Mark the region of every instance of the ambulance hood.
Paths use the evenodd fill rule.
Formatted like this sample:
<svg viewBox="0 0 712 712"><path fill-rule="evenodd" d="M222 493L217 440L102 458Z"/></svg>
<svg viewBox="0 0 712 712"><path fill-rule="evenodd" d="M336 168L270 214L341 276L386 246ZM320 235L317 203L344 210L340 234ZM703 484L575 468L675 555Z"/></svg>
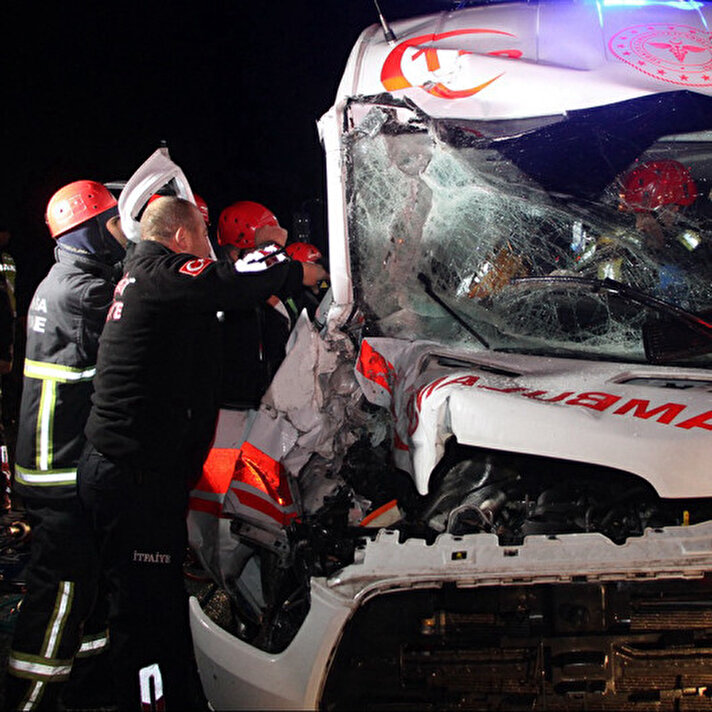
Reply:
<svg viewBox="0 0 712 712"><path fill-rule="evenodd" d="M652 93L684 89L709 94L712 90L712 42L708 28L712 22L712 6L699 2L628 2L624 0L606 0L571 3L548 2L495 4L395 22L391 25L397 39L389 45L378 25L365 29L352 53L338 91L339 100L349 96L376 95L385 91L410 100L429 116L477 119L506 119L550 115L631 99Z"/></svg>
<svg viewBox="0 0 712 712"><path fill-rule="evenodd" d="M412 474L420 494L427 495L430 476L443 455L448 438L454 437L459 444L600 465L635 474L650 482L661 498L712 497L708 466L712 452L710 397L712 378L708 371L688 369L631 368L623 365L505 354L472 354L449 352L432 343L410 343L395 339L369 338L362 343L356 374L368 400L394 413L395 453L399 466Z"/></svg>

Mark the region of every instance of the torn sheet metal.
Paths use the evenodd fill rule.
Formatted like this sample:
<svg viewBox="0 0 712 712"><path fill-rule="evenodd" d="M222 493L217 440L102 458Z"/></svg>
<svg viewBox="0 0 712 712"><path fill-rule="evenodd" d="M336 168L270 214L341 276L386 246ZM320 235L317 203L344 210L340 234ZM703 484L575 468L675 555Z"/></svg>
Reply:
<svg viewBox="0 0 712 712"><path fill-rule="evenodd" d="M138 168L127 182L120 195L118 201L122 229L127 238L133 242L140 242L140 230L138 217L152 195L172 182L176 195L195 203L194 195L187 179L181 168L170 159L167 149L159 148Z"/></svg>
<svg viewBox="0 0 712 712"><path fill-rule="evenodd" d="M264 536L272 542L283 539L285 528L304 511L310 513L320 508L327 497L343 485L336 476L346 450L358 437L367 419L359 414L358 404L361 394L353 374L351 356L353 349L345 335L322 338L303 311L290 337L285 357L258 411L221 411L214 446L205 464L203 477L192 492L188 521L190 542L202 563L228 587L234 583ZM210 473L214 464L218 474Z"/></svg>
<svg viewBox="0 0 712 712"><path fill-rule="evenodd" d="M330 333L325 340L310 322L305 311L301 313L287 346L287 355L265 395L261 411L280 413L298 433L294 448L283 454L283 462L292 475L297 476L314 453L328 460L339 459L354 437L349 421L360 395L352 371L353 346L343 334Z"/></svg>
<svg viewBox="0 0 712 712"><path fill-rule="evenodd" d="M190 493L187 523L189 540L192 549L205 569L210 572L214 579L222 582L238 575L252 551L239 548L239 543L230 536L229 521L223 514L223 505L230 486L240 450L253 413L248 411L232 411L222 410L219 415L213 447L203 467L203 475Z"/></svg>

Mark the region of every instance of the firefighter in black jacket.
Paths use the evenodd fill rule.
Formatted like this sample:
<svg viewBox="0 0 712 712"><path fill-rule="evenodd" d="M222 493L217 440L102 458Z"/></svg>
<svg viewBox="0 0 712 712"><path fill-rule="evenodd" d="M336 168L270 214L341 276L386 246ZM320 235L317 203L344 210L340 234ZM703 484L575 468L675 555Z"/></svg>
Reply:
<svg viewBox="0 0 712 712"><path fill-rule="evenodd" d="M116 200L102 184L91 181L76 181L57 191L48 204L46 219L51 235L57 240L56 262L36 290L29 309L23 386L16 451L15 492L22 497L32 529L31 559L26 573L27 589L16 626L10 656L6 700L8 708L35 709L56 709L63 682L69 678L75 655L92 657L106 649L106 610L97 605L94 615L85 622L94 594L94 574L87 563L94 559L91 539L76 496L76 467L85 442L83 429L88 415L100 333L113 295L115 264L123 258L125 240L120 230ZM74 669L73 681L83 669L93 679L97 668L82 662ZM71 687L82 693L87 683L84 677ZM88 698L73 703L90 703Z"/></svg>
<svg viewBox="0 0 712 712"><path fill-rule="evenodd" d="M300 283L295 294L286 294L281 301L274 294L266 301L246 309L226 311L222 328L222 352L226 365L222 377L221 406L234 409L258 408L261 399L285 355L285 347L292 327L298 315L298 298L303 289ZM231 261L236 262L244 252L272 243L281 248L286 245L287 233L279 224L275 215L263 205L250 201L238 201L223 209L218 220L217 241Z"/></svg>
<svg viewBox="0 0 712 712"><path fill-rule="evenodd" d="M80 462L78 476L79 498L89 511L104 558L102 566L114 588L109 624L120 709L137 709L141 704L172 709L194 708L201 695L194 668L182 563L187 544L185 517L189 487L199 475L202 462L212 440L219 402L220 361L216 362L218 327L216 312L260 303L270 295L294 290L300 283L313 284L323 276L323 268L293 262L274 246L259 249L235 263L211 260L206 227L197 208L181 198L163 197L149 204L141 219L141 241L126 262L124 276L117 286L101 341L92 407L85 432L89 442Z"/></svg>

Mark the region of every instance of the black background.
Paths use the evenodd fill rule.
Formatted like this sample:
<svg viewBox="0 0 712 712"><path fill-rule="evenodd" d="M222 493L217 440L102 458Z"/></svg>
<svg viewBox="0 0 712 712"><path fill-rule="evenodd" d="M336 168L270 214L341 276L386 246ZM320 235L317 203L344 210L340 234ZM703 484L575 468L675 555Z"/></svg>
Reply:
<svg viewBox="0 0 712 712"><path fill-rule="evenodd" d="M14 233L11 248L18 264L19 311L25 311L28 297L51 264L53 243L43 222L47 199L62 185L77 179L124 180L165 140L174 161L185 171L193 189L207 200L214 225L222 207L238 199L254 199L271 207L285 227L291 227L292 214L306 202L324 197L324 169L316 122L332 104L349 52L362 30L379 20L372 0L306 0L194 2L11 2L2 3L2 168L5 187L0 198L0 221ZM381 9L390 20L451 7L442 0L381 0Z"/></svg>

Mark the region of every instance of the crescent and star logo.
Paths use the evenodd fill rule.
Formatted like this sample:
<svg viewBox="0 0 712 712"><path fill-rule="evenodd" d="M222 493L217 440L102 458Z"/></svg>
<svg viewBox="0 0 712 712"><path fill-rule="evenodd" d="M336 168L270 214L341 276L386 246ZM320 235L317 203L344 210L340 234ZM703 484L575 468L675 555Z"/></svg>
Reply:
<svg viewBox="0 0 712 712"><path fill-rule="evenodd" d="M660 80L684 86L712 86L712 39L709 33L690 26L665 24L664 23L632 26L616 33L609 42L609 48L613 55L642 73Z"/></svg>
<svg viewBox="0 0 712 712"><path fill-rule="evenodd" d="M179 269L179 273L193 277L197 276L209 266L214 261L206 258L199 258L201 259L196 259L185 262Z"/></svg>
<svg viewBox="0 0 712 712"><path fill-rule="evenodd" d="M487 39L492 39L491 35L517 39L515 35L504 31L480 28L451 31L439 34L428 34L406 40L395 47L386 58L381 73L381 82L387 91L394 91L414 86L418 86L435 97L446 99L458 99L473 96L501 77L503 73L497 74L474 86L462 89L453 89L437 79L436 73L442 69L439 51L445 51L454 56L453 50L439 50L434 47L421 47L420 45L431 43L457 36L478 34L487 35ZM503 49L485 53L491 56L498 56L519 59L522 55L522 51L514 49ZM457 57L474 53L461 50L456 53ZM403 63L407 56L412 64Z"/></svg>

